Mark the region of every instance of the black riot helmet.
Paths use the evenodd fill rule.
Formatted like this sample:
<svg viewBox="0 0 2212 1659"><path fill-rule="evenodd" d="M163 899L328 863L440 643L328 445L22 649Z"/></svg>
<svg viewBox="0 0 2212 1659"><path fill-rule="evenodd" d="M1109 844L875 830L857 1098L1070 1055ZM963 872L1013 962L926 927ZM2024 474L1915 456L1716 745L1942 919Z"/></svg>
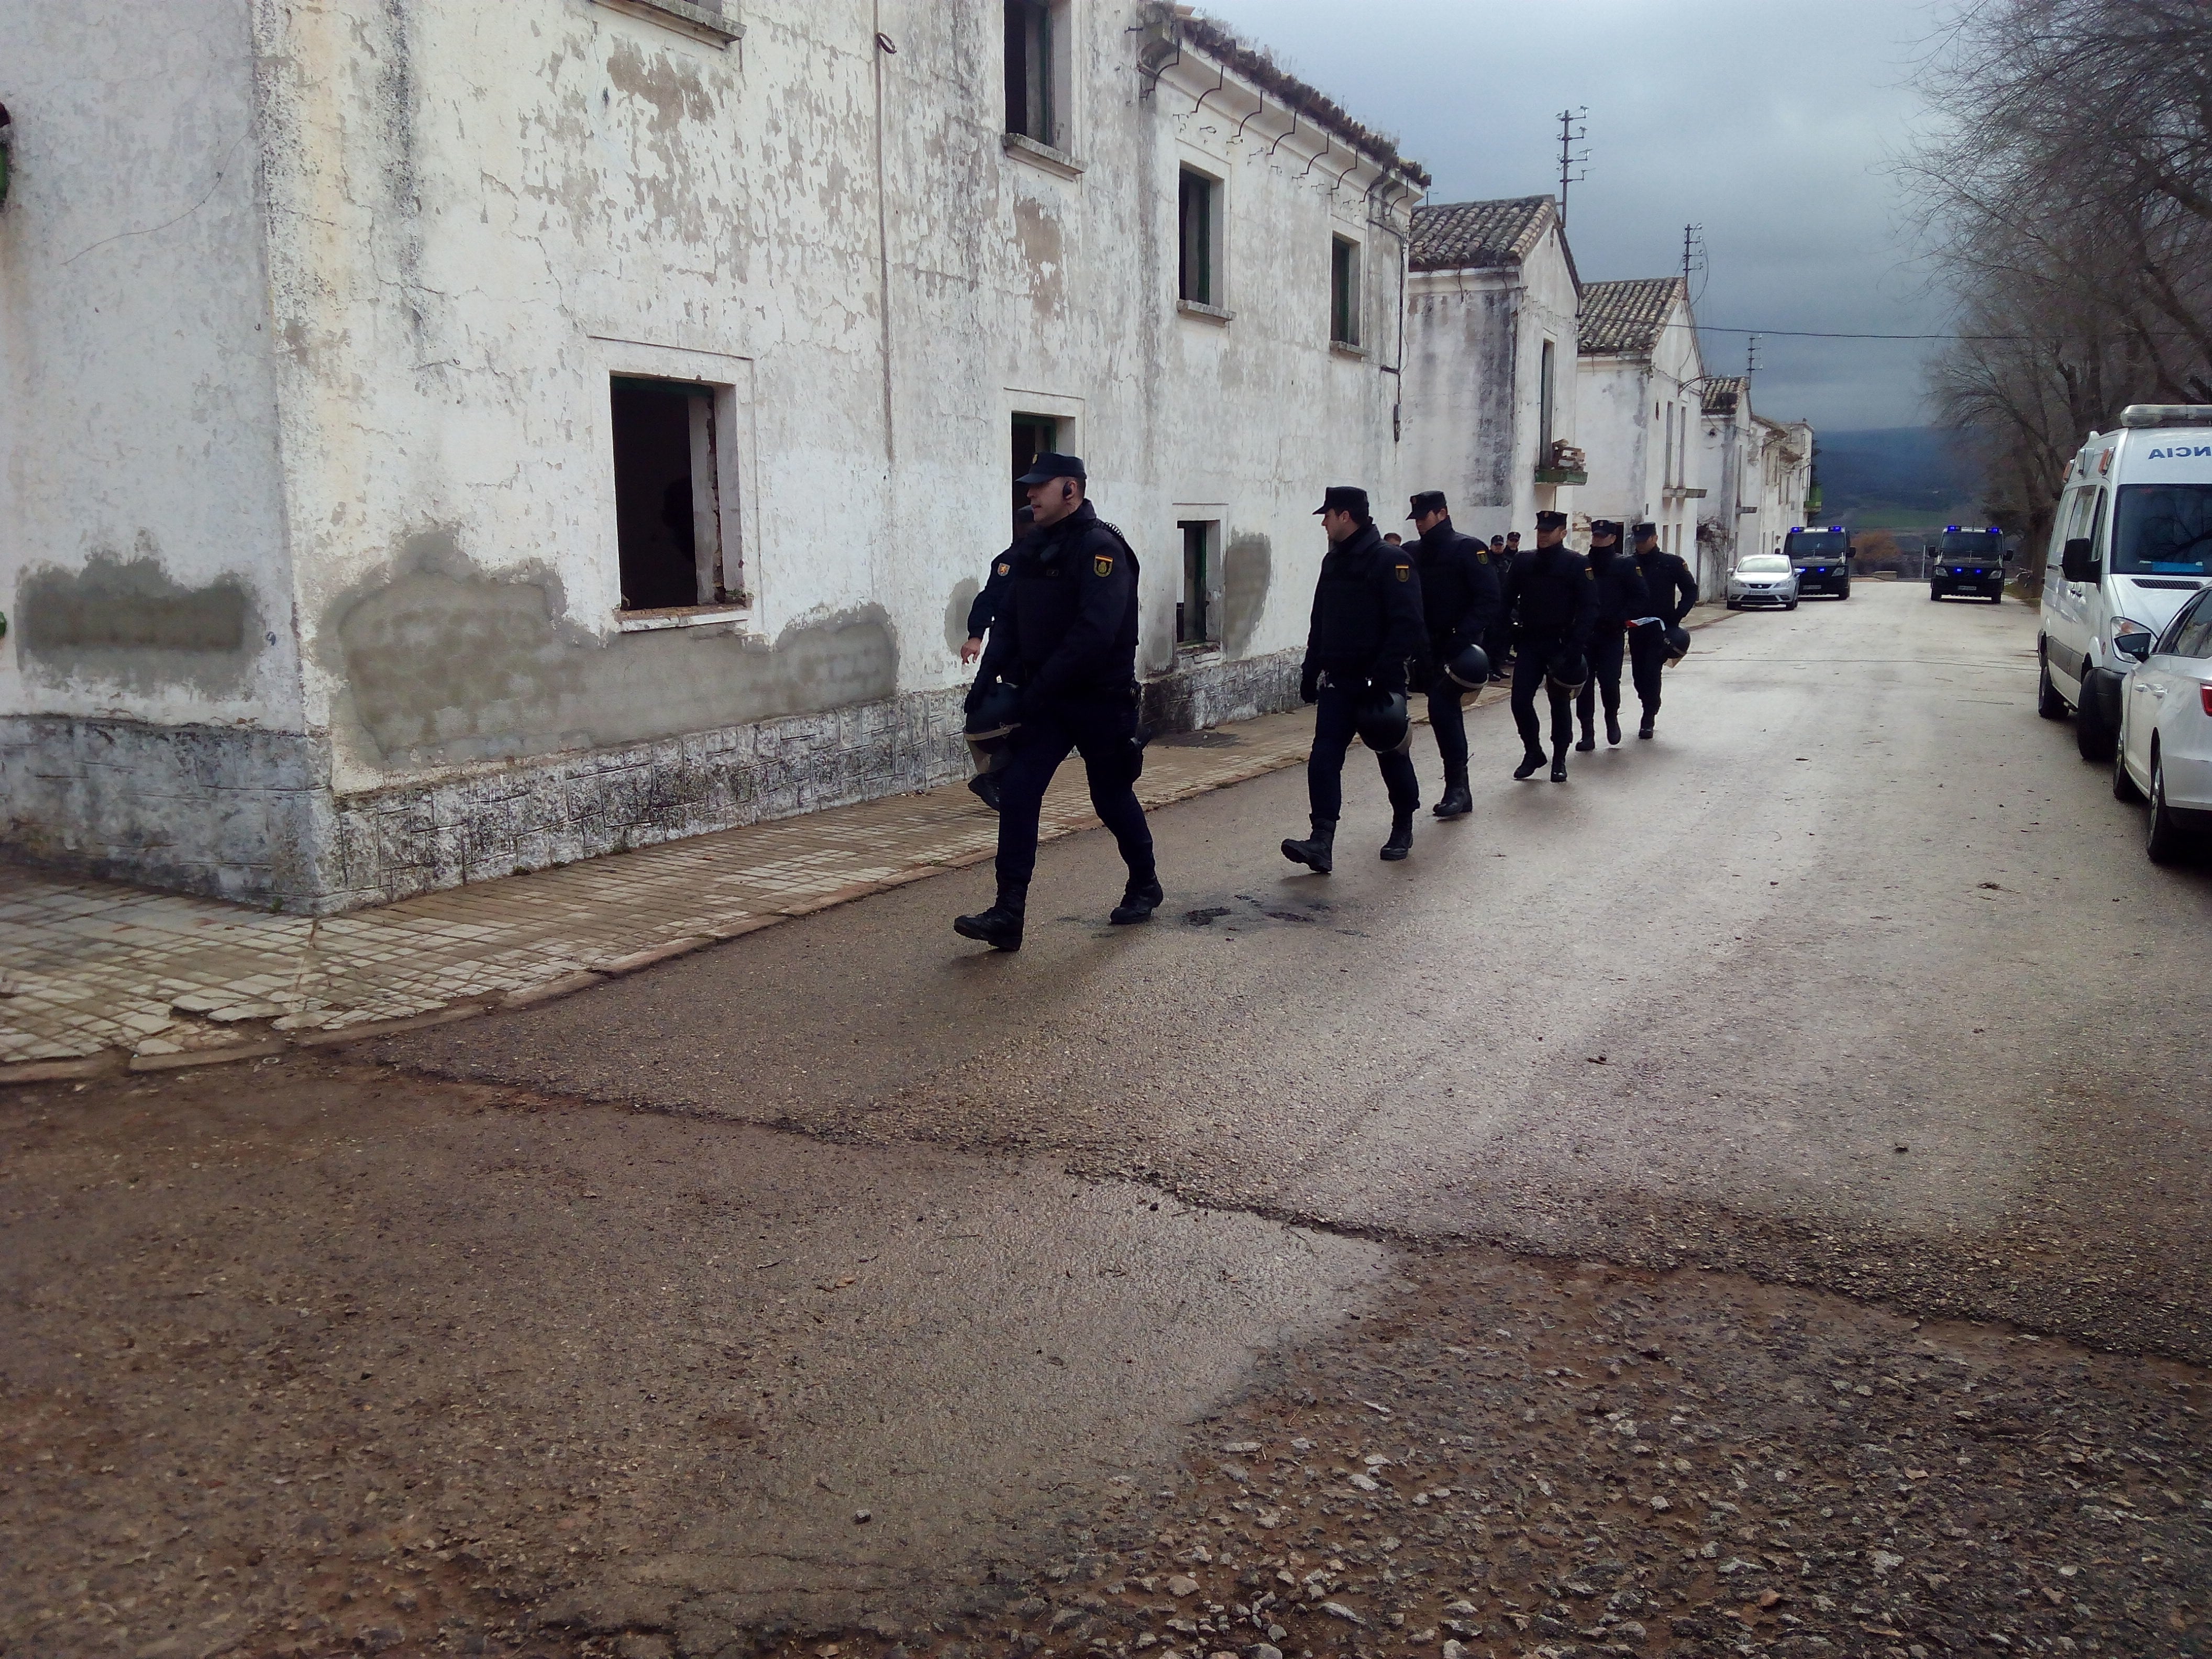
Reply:
<svg viewBox="0 0 2212 1659"><path fill-rule="evenodd" d="M1589 679L1589 672L1586 659L1582 653L1569 647L1553 656L1547 665L1547 677L1552 685L1561 691L1577 691Z"/></svg>
<svg viewBox="0 0 2212 1659"><path fill-rule="evenodd" d="M1663 629L1667 648L1667 662L1669 666L1680 662L1690 651L1692 643L1689 632L1677 623L1670 623Z"/></svg>
<svg viewBox="0 0 2212 1659"><path fill-rule="evenodd" d="M1469 643L1453 654L1445 663L1444 671L1448 678L1463 691L1480 691L1487 683L1491 671L1488 657L1479 644Z"/></svg>
<svg viewBox="0 0 2212 1659"><path fill-rule="evenodd" d="M1356 732L1364 744L1378 754L1407 752L1410 748L1411 731L1408 702L1405 693L1374 690L1363 697L1355 712Z"/></svg>
<svg viewBox="0 0 2212 1659"><path fill-rule="evenodd" d="M1001 746L1019 724L1018 718L1019 688L1000 682L978 693L967 715L963 733L970 745L980 752L989 753Z"/></svg>

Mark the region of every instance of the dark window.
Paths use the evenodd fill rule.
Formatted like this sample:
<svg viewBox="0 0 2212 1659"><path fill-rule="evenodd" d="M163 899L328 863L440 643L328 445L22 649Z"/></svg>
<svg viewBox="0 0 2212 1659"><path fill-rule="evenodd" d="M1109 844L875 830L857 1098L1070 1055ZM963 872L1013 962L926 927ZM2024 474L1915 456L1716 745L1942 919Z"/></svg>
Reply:
<svg viewBox="0 0 2212 1659"><path fill-rule="evenodd" d="M1059 422L1052 417L1018 413L1012 417L1012 470L1009 478L1018 478L1025 474L1037 454L1059 452ZM1012 510L1016 514L1030 503L1025 488L1017 483L1012 485ZM1016 532L1018 536L1020 526L1017 523Z"/></svg>
<svg viewBox="0 0 2212 1659"><path fill-rule="evenodd" d="M1182 582L1176 615L1177 644L1194 647L1213 642L1212 592L1218 521L1177 521L1182 541Z"/></svg>
<svg viewBox="0 0 2212 1659"><path fill-rule="evenodd" d="M1006 130L1048 145L1057 144L1053 103L1054 55L1052 7L1045 0L1005 0Z"/></svg>
<svg viewBox="0 0 2212 1659"><path fill-rule="evenodd" d="M2205 589L2185 604L2156 647L2156 653L2195 659L2212 657L2212 589Z"/></svg>
<svg viewBox="0 0 2212 1659"><path fill-rule="evenodd" d="M1553 429L1555 396L1555 348L1553 341L1547 340L1542 343L1540 357L1538 465L1546 468L1553 465Z"/></svg>
<svg viewBox="0 0 2212 1659"><path fill-rule="evenodd" d="M1185 168L1180 174L1179 199L1180 246L1179 297L1184 301L1211 306L1218 305L1213 276L1213 255L1216 181Z"/></svg>
<svg viewBox="0 0 2212 1659"><path fill-rule="evenodd" d="M653 611L743 601L732 573L726 572L717 474L714 387L697 383L616 378L611 384L611 405L621 605L625 611Z"/></svg>
<svg viewBox="0 0 2212 1659"><path fill-rule="evenodd" d="M1358 344L1358 245L1342 237L1333 238L1330 328L1332 343L1351 345Z"/></svg>

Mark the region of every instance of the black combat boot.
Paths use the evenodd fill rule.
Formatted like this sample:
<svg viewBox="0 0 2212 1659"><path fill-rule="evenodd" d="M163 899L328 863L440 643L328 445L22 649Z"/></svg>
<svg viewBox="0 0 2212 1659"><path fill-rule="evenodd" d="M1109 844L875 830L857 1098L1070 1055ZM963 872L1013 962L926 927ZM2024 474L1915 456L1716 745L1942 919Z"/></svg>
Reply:
<svg viewBox="0 0 2212 1659"><path fill-rule="evenodd" d="M1018 951L1022 945L1025 909L1025 891L1011 891L1002 886L994 906L983 912L956 917L955 931L964 937L1006 951Z"/></svg>
<svg viewBox="0 0 2212 1659"><path fill-rule="evenodd" d="M1568 776L1566 762L1567 748L1564 743L1555 744L1551 761L1550 780L1555 782L1565 781Z"/></svg>
<svg viewBox="0 0 2212 1659"><path fill-rule="evenodd" d="M998 780L994 773L986 772L975 775L969 780L967 786L983 805L994 812L1000 810L1000 791Z"/></svg>
<svg viewBox="0 0 2212 1659"><path fill-rule="evenodd" d="M1619 745L1622 740L1622 731L1617 710L1608 710L1605 716L1607 744Z"/></svg>
<svg viewBox="0 0 2212 1659"><path fill-rule="evenodd" d="M1328 874L1333 869L1333 842L1337 823L1334 820L1316 817L1311 820L1311 836L1304 841L1285 840L1280 844L1283 855L1291 861L1305 865L1318 873Z"/></svg>
<svg viewBox="0 0 2212 1659"><path fill-rule="evenodd" d="M1133 872L1127 884L1121 903L1110 913L1109 921L1116 927L1148 921L1155 910L1164 901L1164 890L1154 872L1148 872L1141 878Z"/></svg>
<svg viewBox="0 0 2212 1659"><path fill-rule="evenodd" d="M1527 780L1545 765L1547 758L1541 750L1532 747L1526 750L1522 760L1513 774L1516 780Z"/></svg>
<svg viewBox="0 0 2212 1659"><path fill-rule="evenodd" d="M1581 721L1581 738L1575 746L1578 752L1591 752L1596 747L1593 726L1590 720L1585 719Z"/></svg>
<svg viewBox="0 0 2212 1659"><path fill-rule="evenodd" d="M1640 739L1650 739L1655 736L1656 713L1648 711L1644 715L1638 735Z"/></svg>
<svg viewBox="0 0 2212 1659"><path fill-rule="evenodd" d="M1437 818L1447 820L1455 819L1469 814L1473 809L1467 771L1463 768L1447 775L1444 794L1432 810Z"/></svg>
<svg viewBox="0 0 2212 1659"><path fill-rule="evenodd" d="M1380 851L1380 858L1385 861L1401 861L1408 857L1413 845L1413 809L1394 809L1392 828L1389 838Z"/></svg>

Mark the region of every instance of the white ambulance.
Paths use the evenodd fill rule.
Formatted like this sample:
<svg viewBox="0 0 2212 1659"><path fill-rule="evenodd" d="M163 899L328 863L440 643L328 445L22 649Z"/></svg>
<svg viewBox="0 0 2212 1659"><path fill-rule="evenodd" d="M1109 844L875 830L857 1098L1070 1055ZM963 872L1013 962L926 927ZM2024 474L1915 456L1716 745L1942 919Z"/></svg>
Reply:
<svg viewBox="0 0 2212 1659"><path fill-rule="evenodd" d="M2077 745L2084 759L2110 761L2119 737L2123 687L2129 673L2193 593L2212 579L2212 405L2133 405L2125 408L2116 431L2091 434L2069 468L2051 540L2040 606L2039 712L2048 720L2075 714Z"/></svg>

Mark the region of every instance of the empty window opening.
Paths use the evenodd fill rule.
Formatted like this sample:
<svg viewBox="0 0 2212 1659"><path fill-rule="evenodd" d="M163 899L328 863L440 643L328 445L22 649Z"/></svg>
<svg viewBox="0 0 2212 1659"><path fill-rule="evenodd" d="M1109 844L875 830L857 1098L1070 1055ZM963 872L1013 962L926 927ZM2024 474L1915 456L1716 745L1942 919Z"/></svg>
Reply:
<svg viewBox="0 0 2212 1659"><path fill-rule="evenodd" d="M1005 69L1007 131L1049 146L1058 146L1054 89L1054 21L1049 0L1005 0Z"/></svg>
<svg viewBox="0 0 2212 1659"><path fill-rule="evenodd" d="M1012 478L1018 479L1029 471L1037 454L1060 452L1060 422L1050 416L1016 413L1012 421ZM1016 483L1012 487L1012 510L1016 515L1030 503L1026 488ZM1018 538L1022 530L1018 515L1014 532Z"/></svg>
<svg viewBox="0 0 2212 1659"><path fill-rule="evenodd" d="M1552 466L1554 440L1555 345L1552 340L1542 341L1540 374L1539 446L1539 465L1547 467Z"/></svg>
<svg viewBox="0 0 2212 1659"><path fill-rule="evenodd" d="M1181 172L1179 191L1180 252L1179 296L1182 301L1214 307L1221 304L1217 294L1214 257L1218 182L1188 167Z"/></svg>
<svg viewBox="0 0 2212 1659"><path fill-rule="evenodd" d="M1359 343L1359 245L1340 236L1333 238L1330 326L1332 343L1355 346Z"/></svg>
<svg viewBox="0 0 2212 1659"><path fill-rule="evenodd" d="M1178 520L1182 545L1182 583L1176 610L1176 639L1179 647L1203 647L1218 643L1215 619L1218 609L1213 600L1213 586L1218 562L1219 521Z"/></svg>
<svg viewBox="0 0 2212 1659"><path fill-rule="evenodd" d="M611 386L621 607L626 612L744 603L734 557L725 558L718 469L715 388L705 384L615 377Z"/></svg>

